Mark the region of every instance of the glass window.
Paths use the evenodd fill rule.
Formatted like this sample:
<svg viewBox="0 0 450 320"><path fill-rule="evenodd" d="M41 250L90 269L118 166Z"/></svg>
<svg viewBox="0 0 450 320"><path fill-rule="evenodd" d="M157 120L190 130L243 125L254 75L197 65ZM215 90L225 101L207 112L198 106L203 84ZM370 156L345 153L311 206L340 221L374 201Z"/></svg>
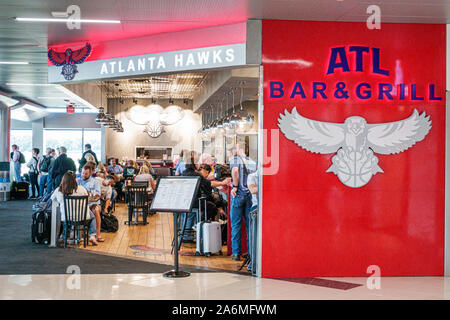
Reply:
<svg viewBox="0 0 450 320"><path fill-rule="evenodd" d="M67 156L73 159L78 168L78 159L80 159L83 151L81 147L82 142L82 134L81 130L57 130L45 129L44 132L44 150L48 147L54 148L56 150L57 147L64 146L67 150Z"/></svg>
<svg viewBox="0 0 450 320"><path fill-rule="evenodd" d="M32 129L11 129L10 132L10 144L16 144L19 148L19 152L20 150L23 154L27 163L31 159L32 155ZM25 163L21 165L21 170L22 174L28 172L28 168ZM13 150L10 148L11 152Z"/></svg>

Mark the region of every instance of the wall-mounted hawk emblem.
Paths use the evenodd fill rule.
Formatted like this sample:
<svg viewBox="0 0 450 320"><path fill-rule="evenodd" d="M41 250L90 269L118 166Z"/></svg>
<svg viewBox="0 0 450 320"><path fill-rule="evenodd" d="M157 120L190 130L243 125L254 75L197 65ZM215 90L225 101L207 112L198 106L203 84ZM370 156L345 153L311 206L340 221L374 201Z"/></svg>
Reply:
<svg viewBox="0 0 450 320"><path fill-rule="evenodd" d="M73 79L78 71L76 64L81 64L90 55L91 51L91 46L88 42L83 48L74 51L69 48L64 52L57 52L52 49L48 50L48 57L51 62L56 66L62 66L62 70L61 74L63 75L65 79L69 81Z"/></svg>
<svg viewBox="0 0 450 320"><path fill-rule="evenodd" d="M332 159L332 164L326 172L332 172L336 174L341 182L348 187L357 188L367 184L373 175L383 171L378 164L378 159L373 153L386 154L396 154L404 151L411 147L417 142L423 140L431 128L430 116L426 116L424 111L420 116L416 108L408 119L393 122L376 124L368 124L365 118L357 116L347 117L343 123L331 123L312 120L301 116L294 107L291 112L281 113L278 126L286 137L301 147L313 153L328 154L338 152Z"/></svg>

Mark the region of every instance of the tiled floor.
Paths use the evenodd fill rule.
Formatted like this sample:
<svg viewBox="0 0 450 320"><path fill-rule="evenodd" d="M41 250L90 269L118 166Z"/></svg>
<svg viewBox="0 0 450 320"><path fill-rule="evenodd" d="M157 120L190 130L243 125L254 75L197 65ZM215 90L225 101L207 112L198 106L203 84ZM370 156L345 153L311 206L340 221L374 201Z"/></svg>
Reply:
<svg viewBox="0 0 450 320"><path fill-rule="evenodd" d="M371 290L366 287L367 278L325 278L331 280L353 283L363 285L347 290L329 288L321 286L269 279L260 279L236 274L224 273L196 273L187 278L173 279L163 278L161 274L127 274L105 275L81 275L79 282L70 275L6 275L0 276L0 299L165 299L169 300L184 299L217 299L221 300L262 299L359 299L450 299L450 278L438 277L394 277L381 279L381 288ZM79 288L69 289L68 284L76 287L77 283L81 284Z"/></svg>

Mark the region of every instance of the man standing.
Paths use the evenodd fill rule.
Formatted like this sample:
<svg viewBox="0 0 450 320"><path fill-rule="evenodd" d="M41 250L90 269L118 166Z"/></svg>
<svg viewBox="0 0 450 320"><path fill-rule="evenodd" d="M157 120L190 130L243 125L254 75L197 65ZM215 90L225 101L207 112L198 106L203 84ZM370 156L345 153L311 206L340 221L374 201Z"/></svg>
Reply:
<svg viewBox="0 0 450 320"><path fill-rule="evenodd" d="M46 189L48 195L52 192L51 181L49 174L48 175L49 169L51 164L54 159L52 156L52 150L50 147L46 148L46 154L44 154L40 161L38 167L40 180L39 178L39 196L43 198Z"/></svg>
<svg viewBox="0 0 450 320"><path fill-rule="evenodd" d="M67 150L64 146L59 147L60 154L57 159L52 162L50 166L49 172L50 176L53 181L53 189L57 188L61 182L63 176L66 172L71 171L76 172L76 167L74 162L71 158L67 157Z"/></svg>
<svg viewBox="0 0 450 320"><path fill-rule="evenodd" d="M23 155L19 150L19 147L15 144L12 145L11 159L13 163L16 183L17 182L21 182L22 181L21 176L21 164L25 163L25 159Z"/></svg>
<svg viewBox="0 0 450 320"><path fill-rule="evenodd" d="M85 146L85 150L82 156L81 160L79 160L79 172L83 171L82 170L82 169L87 162L86 158L86 154L90 153L94 157L96 165L98 165L98 161L95 152L94 153L91 149L91 144L86 144Z"/></svg>
<svg viewBox="0 0 450 320"><path fill-rule="evenodd" d="M30 199L36 199L39 194L38 178L39 170L38 168L39 160L38 156L40 151L38 148L33 148L32 151L32 156L28 163L27 162L27 166L29 169L29 177L30 177L32 196L31 194Z"/></svg>
<svg viewBox="0 0 450 320"><path fill-rule="evenodd" d="M231 258L234 260L239 261L241 252L241 235L242 217L244 219L247 235L247 246L248 248L249 230L249 215L252 204L252 197L247 184L248 175L253 171L249 166L254 167L254 163L250 159L246 157L242 148L237 143L234 149L234 157L230 160L230 164L232 179L231 202L231 210L230 214L231 218L232 236L232 253Z"/></svg>
<svg viewBox="0 0 450 320"><path fill-rule="evenodd" d="M83 186L89 194L89 206L90 210L94 213L96 221L96 241L101 242L105 240L100 237L101 229L101 207L100 203L101 193L101 186L99 181L92 176L92 169L90 165L85 165L82 169L81 178L78 178L77 181L78 185Z"/></svg>

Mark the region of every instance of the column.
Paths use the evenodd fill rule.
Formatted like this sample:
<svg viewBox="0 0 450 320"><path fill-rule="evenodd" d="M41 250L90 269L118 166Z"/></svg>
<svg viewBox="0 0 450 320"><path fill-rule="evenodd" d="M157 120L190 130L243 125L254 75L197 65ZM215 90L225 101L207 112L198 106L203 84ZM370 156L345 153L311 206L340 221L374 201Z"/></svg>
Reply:
<svg viewBox="0 0 450 320"><path fill-rule="evenodd" d="M10 143L10 110L7 105L0 101L0 161L9 161Z"/></svg>

